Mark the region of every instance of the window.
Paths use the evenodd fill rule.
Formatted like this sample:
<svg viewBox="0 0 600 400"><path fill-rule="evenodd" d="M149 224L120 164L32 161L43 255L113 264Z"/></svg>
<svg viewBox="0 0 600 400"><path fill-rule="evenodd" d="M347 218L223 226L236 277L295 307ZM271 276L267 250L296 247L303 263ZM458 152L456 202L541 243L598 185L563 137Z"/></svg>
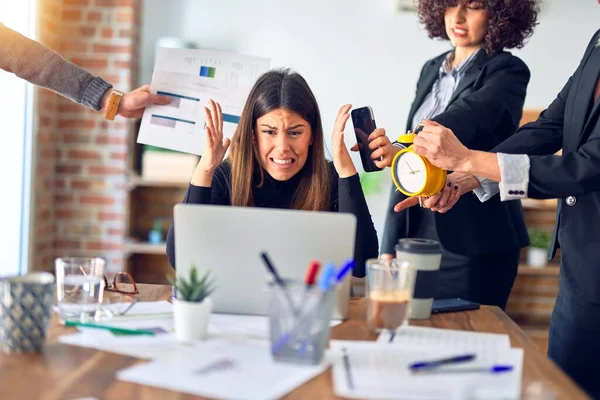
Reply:
<svg viewBox="0 0 600 400"><path fill-rule="evenodd" d="M31 85L11 74L0 70L0 129L2 144L0 148L0 170L3 178L1 184L0 207L2 218L0 228L0 276L15 275L25 273L27 269L29 249L29 216L31 177L32 121L33 89ZM19 1L0 0L0 22L10 28L30 37L34 31L35 0Z"/></svg>

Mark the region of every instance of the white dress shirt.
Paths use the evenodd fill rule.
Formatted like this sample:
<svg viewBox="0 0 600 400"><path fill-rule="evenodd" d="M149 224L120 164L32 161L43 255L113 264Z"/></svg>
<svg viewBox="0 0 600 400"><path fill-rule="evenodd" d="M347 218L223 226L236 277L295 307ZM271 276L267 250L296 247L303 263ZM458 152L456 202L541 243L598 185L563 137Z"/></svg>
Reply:
<svg viewBox="0 0 600 400"><path fill-rule="evenodd" d="M501 201L513 200L527 198L527 193L529 181L530 160L528 155L520 155L497 153L497 157L501 176L501 183L484 178L476 177L480 181L481 187L473 190L481 202L485 202L498 193L500 193Z"/></svg>

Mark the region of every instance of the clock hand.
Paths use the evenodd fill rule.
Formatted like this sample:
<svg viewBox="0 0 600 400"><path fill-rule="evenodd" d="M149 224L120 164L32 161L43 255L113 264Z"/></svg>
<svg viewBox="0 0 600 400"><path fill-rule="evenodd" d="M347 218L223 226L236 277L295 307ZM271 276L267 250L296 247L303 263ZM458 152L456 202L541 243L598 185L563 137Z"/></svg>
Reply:
<svg viewBox="0 0 600 400"><path fill-rule="evenodd" d="M407 166L410 171L411 174L414 174L414 171L406 161L404 162L406 166Z"/></svg>

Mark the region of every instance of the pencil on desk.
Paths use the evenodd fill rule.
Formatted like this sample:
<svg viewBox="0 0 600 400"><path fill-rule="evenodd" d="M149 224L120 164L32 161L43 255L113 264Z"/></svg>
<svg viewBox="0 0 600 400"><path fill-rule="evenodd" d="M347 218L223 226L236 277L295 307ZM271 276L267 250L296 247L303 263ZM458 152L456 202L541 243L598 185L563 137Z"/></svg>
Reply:
<svg viewBox="0 0 600 400"><path fill-rule="evenodd" d="M348 354L345 347L342 349L343 355L344 369L345 369L347 384L349 389L353 390L354 386L351 369L350 362Z"/></svg>
<svg viewBox="0 0 600 400"><path fill-rule="evenodd" d="M100 324L86 323L78 321L73 321L67 320L63 322L65 326L76 327L81 327L101 329L108 330L113 333L117 333L135 335L155 335L154 331L139 329L135 329L116 327L105 325Z"/></svg>

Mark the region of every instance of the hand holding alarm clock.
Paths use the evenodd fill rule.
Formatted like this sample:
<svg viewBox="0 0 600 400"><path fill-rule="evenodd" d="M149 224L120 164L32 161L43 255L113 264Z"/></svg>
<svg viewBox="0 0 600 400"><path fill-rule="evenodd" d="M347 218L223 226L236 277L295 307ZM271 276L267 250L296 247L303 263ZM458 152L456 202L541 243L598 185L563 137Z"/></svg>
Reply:
<svg viewBox="0 0 600 400"><path fill-rule="evenodd" d="M419 132L423 129L424 125L417 125L414 133L409 132L400 136L397 141L404 148L398 152L392 160L391 171L393 181L397 189L408 197L423 196L431 196L441 192L446 183L447 171L437 167L431 163L428 159L418 154L414 151L413 144L415 138Z"/></svg>

